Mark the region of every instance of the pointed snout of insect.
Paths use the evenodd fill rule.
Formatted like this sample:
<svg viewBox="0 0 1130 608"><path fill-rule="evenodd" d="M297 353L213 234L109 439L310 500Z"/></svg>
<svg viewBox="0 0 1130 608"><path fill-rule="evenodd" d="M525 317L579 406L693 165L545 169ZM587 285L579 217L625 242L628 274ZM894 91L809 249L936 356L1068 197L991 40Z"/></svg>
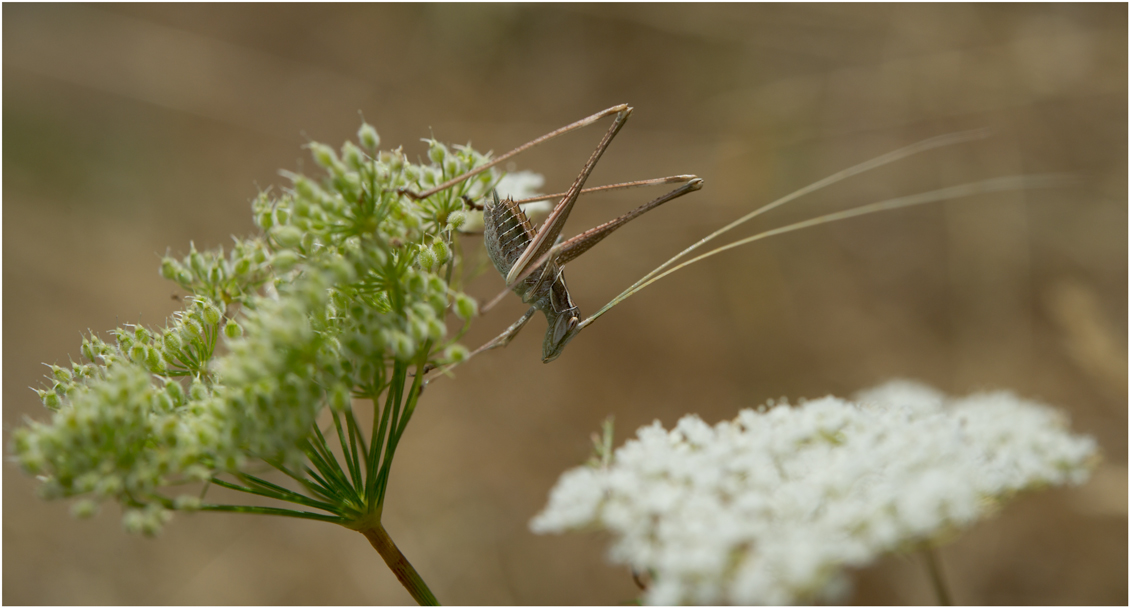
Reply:
<svg viewBox="0 0 1130 608"><path fill-rule="evenodd" d="M560 320L565 320L565 323L558 323L556 327L551 328L543 345L543 363L548 363L559 357L563 351L565 346L579 333L581 326L580 318L576 316L570 316L566 321L563 316Z"/></svg>

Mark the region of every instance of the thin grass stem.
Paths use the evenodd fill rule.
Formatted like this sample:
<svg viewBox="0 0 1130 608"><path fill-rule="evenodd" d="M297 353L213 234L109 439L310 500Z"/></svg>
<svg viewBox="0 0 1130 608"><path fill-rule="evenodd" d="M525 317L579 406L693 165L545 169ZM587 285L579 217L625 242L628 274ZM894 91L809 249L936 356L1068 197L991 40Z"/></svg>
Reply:
<svg viewBox="0 0 1130 608"><path fill-rule="evenodd" d="M922 551L928 572L940 606L954 606L943 572L940 559L936 554L936 550L932 547L926 547Z"/></svg>

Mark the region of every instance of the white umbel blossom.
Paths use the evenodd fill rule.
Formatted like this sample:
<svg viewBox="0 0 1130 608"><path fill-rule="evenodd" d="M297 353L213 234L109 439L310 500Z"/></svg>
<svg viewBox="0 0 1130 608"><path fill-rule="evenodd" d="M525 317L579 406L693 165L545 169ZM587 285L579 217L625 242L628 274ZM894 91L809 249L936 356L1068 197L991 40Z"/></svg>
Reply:
<svg viewBox="0 0 1130 608"><path fill-rule="evenodd" d="M953 400L925 386L899 380L860 394L854 403L831 396L793 406L784 403L740 412L736 419L709 426L692 414L682 418L669 433L657 422L642 429L602 465L567 470L551 493L548 506L530 524L535 533L604 528L615 536L609 559L655 576L643 600L651 604L777 604L836 600L849 589L844 569L865 565L886 552L935 539L945 532L971 524L1018 490L1083 481L1098 455L1093 439L1068 433L1065 417L1050 408L998 391Z"/></svg>
<svg viewBox="0 0 1130 608"><path fill-rule="evenodd" d="M532 171L524 170L505 174L499 181L495 187L501 198L509 197L517 200L538 195L541 187L546 183L543 175Z"/></svg>
<svg viewBox="0 0 1130 608"><path fill-rule="evenodd" d="M545 184L545 178L540 174L530 171L518 171L505 174L493 188L501 199L510 198L517 200L536 196L540 194L539 189ZM535 227L548 214L554 205L553 201L536 201L519 205ZM466 233L481 233L484 227L483 212L471 210L466 212L466 218L459 230ZM469 190L468 197L475 199L491 195L488 191L484 191L480 184L476 183Z"/></svg>

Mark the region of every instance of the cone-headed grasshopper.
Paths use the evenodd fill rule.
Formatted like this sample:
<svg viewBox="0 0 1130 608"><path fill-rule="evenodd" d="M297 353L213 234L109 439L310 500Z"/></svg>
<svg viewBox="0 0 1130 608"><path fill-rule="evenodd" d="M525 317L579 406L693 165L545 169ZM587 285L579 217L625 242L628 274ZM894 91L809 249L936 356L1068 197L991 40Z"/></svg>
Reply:
<svg viewBox="0 0 1130 608"><path fill-rule="evenodd" d="M584 327L579 310L572 300L565 282L562 267L626 223L664 203L701 188L702 180L691 174L613 185L584 190L584 185L603 153L633 111L627 104L612 107L548 134L452 180L422 193L404 192L414 198L422 198L458 183L526 149L553 137L590 124L603 117L615 114L614 121L572 185L537 231L517 203L510 199L500 200L492 191L492 199L481 205L470 200L468 204L484 211L484 238L488 255L496 268L505 278L507 285L531 306L525 315L498 337L475 351L475 353L508 344L538 309L547 317L548 327L543 344L543 361L548 362L558 358L567 343ZM558 238L577 199L582 192L677 182L684 182L682 186L619 217L562 242Z"/></svg>
<svg viewBox="0 0 1130 608"><path fill-rule="evenodd" d="M538 309L545 314L549 325L543 344L543 362L555 360L566 345L579 332L620 302L669 273L723 251L774 235L865 214L982 193L1062 185L1064 176L1012 176L989 179L874 203L826 215L756 234L704 253L669 269L672 264L707 242L762 213L854 175L930 149L985 137L986 131L962 132L928 139L862 163L839 172L759 208L707 236L646 275L583 322L565 283L562 267L626 223L664 203L701 188L704 180L690 174L585 189L584 185L600 157L631 114L633 108L622 104L602 111L536 139L425 192L401 191L406 195L418 200L453 186L551 138L593 123L604 117L615 115L614 121L567 192L520 200L499 200L496 193L484 204L466 201L471 207L484 210L484 238L490 259L506 281L507 286L532 307L500 335L470 354L507 345ZM672 183L683 185L619 217L563 241L558 238L579 194L613 189ZM518 204L561 197L542 225L536 231Z"/></svg>

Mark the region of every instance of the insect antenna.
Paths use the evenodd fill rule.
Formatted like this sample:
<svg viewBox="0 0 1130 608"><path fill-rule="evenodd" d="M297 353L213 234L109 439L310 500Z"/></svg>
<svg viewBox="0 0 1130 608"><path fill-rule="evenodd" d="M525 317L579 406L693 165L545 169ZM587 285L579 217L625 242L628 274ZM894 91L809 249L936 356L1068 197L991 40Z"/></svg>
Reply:
<svg viewBox="0 0 1130 608"><path fill-rule="evenodd" d="M672 267L678 261L708 242L759 215L813 192L858 174L931 149L984 138L988 135L987 130L974 130L931 138L874 158L834 174L776 200L749 213L710 234L671 258L626 289L602 308L579 324L578 331L582 329L623 301L654 282L682 268L727 250L772 236L822 224L882 211L959 198L984 193L1061 186L1071 183L1074 179L1069 176L1061 174L999 177L887 200L821 216L759 233L716 248Z"/></svg>

